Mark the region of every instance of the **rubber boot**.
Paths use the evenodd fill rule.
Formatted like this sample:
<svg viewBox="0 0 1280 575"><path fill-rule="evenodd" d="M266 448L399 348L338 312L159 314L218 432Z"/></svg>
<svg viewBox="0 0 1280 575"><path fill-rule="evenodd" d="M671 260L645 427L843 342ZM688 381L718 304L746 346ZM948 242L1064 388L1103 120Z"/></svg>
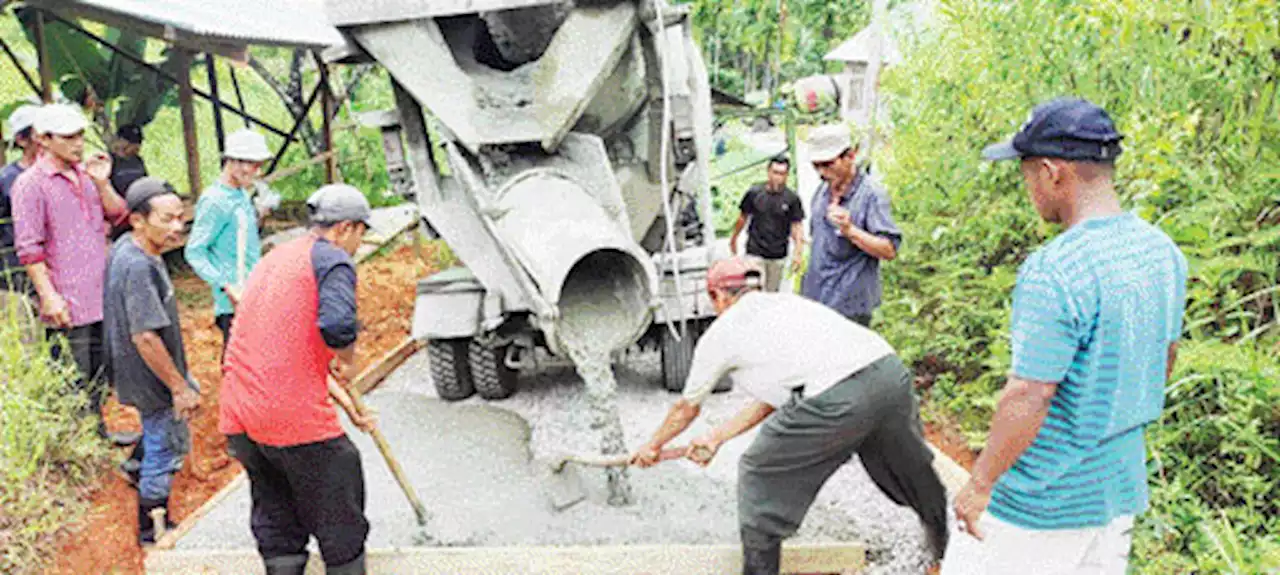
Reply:
<svg viewBox="0 0 1280 575"><path fill-rule="evenodd" d="M778 575L780 571L781 547L781 537L766 535L745 527L740 530L743 548L743 575Z"/></svg>
<svg viewBox="0 0 1280 575"><path fill-rule="evenodd" d="M138 515L139 533L138 538L139 544L144 546L154 544L156 539L154 522L151 515L151 511L158 508L165 508L167 505L167 499L157 500L146 499L139 497ZM169 522L169 520L166 513L166 522Z"/></svg>
<svg viewBox="0 0 1280 575"><path fill-rule="evenodd" d="M326 575L365 575L366 571L365 562L366 554L362 552L356 559L344 564L336 566L326 566Z"/></svg>
<svg viewBox="0 0 1280 575"><path fill-rule="evenodd" d="M267 575L304 575L309 556L305 554L289 555L268 558L264 558L264 564Z"/></svg>

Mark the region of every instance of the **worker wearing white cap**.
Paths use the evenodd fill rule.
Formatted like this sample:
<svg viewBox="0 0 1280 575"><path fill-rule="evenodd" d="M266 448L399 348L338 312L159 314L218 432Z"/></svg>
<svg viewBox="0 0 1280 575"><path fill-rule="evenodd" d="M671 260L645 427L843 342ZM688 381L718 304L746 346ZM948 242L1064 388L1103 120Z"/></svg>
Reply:
<svg viewBox="0 0 1280 575"><path fill-rule="evenodd" d="M46 105L37 115L33 128L42 150L38 160L14 181L12 192L17 254L27 273L40 303L40 316L51 331L67 338L69 349L55 348L55 358L69 352L79 371L79 382L91 397L88 407L99 419L98 434L108 437L100 411L104 386L92 384L103 368L103 307L107 257L106 234L109 225L123 221L128 211L125 201L112 187L109 179L111 160L105 153L94 153L84 164L84 131L89 124L77 108L65 105ZM117 444L135 443L140 435L120 433L110 436Z"/></svg>
<svg viewBox="0 0 1280 575"><path fill-rule="evenodd" d="M8 144L22 150L22 157L0 169L0 291L9 290L23 292L28 290L25 274L16 253L11 199L12 186L19 174L35 163L39 150L39 145L33 135L33 126L40 106L27 104L17 108L8 118L5 131Z"/></svg>
<svg viewBox="0 0 1280 575"><path fill-rule="evenodd" d="M258 214L251 198L251 192L265 161L273 157L262 134L243 128L228 135L224 143L223 167L220 179L202 193L195 209L195 218L185 250L186 259L195 271L211 288L214 301L215 324L223 333L225 349L235 311L245 280L261 257L261 244L258 223Z"/></svg>
<svg viewBox="0 0 1280 575"><path fill-rule="evenodd" d="M859 170L856 164L857 148L852 142L848 128L842 125L829 125L814 128L807 141L811 162L823 181L813 198L810 214L811 258L802 285L803 295L824 304L863 326L868 326L874 311L881 303L880 262L895 259L903 235L893 220L888 193L867 171Z"/></svg>

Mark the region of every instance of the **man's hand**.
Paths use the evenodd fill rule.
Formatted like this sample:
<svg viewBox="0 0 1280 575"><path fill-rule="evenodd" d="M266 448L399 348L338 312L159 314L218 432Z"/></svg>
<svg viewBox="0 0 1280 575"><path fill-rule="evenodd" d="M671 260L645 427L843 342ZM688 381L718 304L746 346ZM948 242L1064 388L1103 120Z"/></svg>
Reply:
<svg viewBox="0 0 1280 575"><path fill-rule="evenodd" d="M233 307L238 306L242 298L243 292L241 287L229 284L223 287L223 291L228 298Z"/></svg>
<svg viewBox="0 0 1280 575"><path fill-rule="evenodd" d="M723 441L713 436L707 435L694 440L690 443L686 458L705 468L709 465L723 443Z"/></svg>
<svg viewBox="0 0 1280 575"><path fill-rule="evenodd" d="M353 410L349 415L353 424L359 429L367 434L375 430L377 423L377 413L371 408L367 407L364 411Z"/></svg>
<svg viewBox="0 0 1280 575"><path fill-rule="evenodd" d="M827 215L827 218L830 223L843 231L847 225L851 225L851 217L849 211L840 205L830 205Z"/></svg>
<svg viewBox="0 0 1280 575"><path fill-rule="evenodd" d="M102 152L96 152L89 157L85 163L85 171L95 183L99 183L107 181L110 177L112 166L112 161L109 155ZM122 189L119 193L125 193Z"/></svg>
<svg viewBox="0 0 1280 575"><path fill-rule="evenodd" d="M200 395L188 387L184 387L181 391L173 395L173 406L176 417L181 420L187 420L194 414L200 403Z"/></svg>
<svg viewBox="0 0 1280 575"><path fill-rule="evenodd" d="M349 386L359 375L360 371L358 367L354 362L348 363L339 358L335 357L330 363L329 368L330 375L337 381L345 387Z"/></svg>
<svg viewBox="0 0 1280 575"><path fill-rule="evenodd" d="M653 466L660 462L660 452L663 446L646 445L634 453L631 457L630 464L640 468L648 468Z"/></svg>
<svg viewBox="0 0 1280 575"><path fill-rule="evenodd" d="M43 320L56 328L64 329L70 327L71 321L71 317L68 304L62 296L56 292L51 291L48 296L40 298L40 313Z"/></svg>
<svg viewBox="0 0 1280 575"><path fill-rule="evenodd" d="M989 504L991 496L990 487L979 486L976 482L970 479L956 497L954 505L955 512L963 530L967 533L979 540L983 540L984 536L978 525L979 519L985 511Z"/></svg>
<svg viewBox="0 0 1280 575"><path fill-rule="evenodd" d="M803 269L804 261L802 255L798 254L792 258L791 273L794 274L799 274Z"/></svg>

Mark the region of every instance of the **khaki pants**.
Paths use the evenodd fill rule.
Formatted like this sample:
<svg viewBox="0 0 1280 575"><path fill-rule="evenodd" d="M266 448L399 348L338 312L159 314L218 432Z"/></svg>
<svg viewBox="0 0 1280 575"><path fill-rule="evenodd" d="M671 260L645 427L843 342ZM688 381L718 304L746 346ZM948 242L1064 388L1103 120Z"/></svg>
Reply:
<svg viewBox="0 0 1280 575"><path fill-rule="evenodd" d="M747 255L748 260L760 266L764 272L764 291L771 292L778 292L783 273L785 270L787 258L773 259L768 259L752 255Z"/></svg>

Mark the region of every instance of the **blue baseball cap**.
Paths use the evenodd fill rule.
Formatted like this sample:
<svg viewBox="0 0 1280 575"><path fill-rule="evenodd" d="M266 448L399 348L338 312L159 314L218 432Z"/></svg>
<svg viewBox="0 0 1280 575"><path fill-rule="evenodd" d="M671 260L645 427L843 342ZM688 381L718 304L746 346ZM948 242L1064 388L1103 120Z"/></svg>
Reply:
<svg viewBox="0 0 1280 575"><path fill-rule="evenodd" d="M1112 162L1122 153L1120 142L1123 138L1105 110L1086 100L1075 98L1058 98L1035 107L1029 119L1010 141L990 145L982 151L983 158L989 161L996 161L1027 157L1048 157L1077 161Z"/></svg>

